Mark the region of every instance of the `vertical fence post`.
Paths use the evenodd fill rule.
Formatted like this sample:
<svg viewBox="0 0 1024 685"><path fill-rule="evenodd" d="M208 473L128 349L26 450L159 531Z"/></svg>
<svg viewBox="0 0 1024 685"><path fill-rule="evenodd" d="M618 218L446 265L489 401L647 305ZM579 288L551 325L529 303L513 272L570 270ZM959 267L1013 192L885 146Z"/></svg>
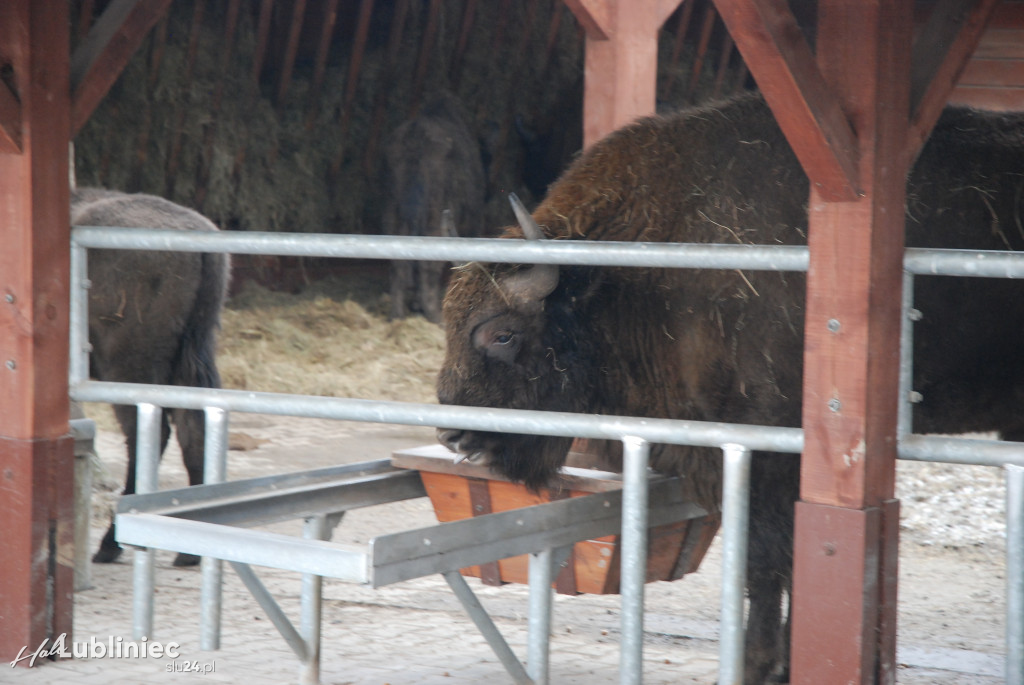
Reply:
<svg viewBox="0 0 1024 685"><path fill-rule="evenodd" d="M323 577L312 574L302 574L301 586L300 633L305 646L305 655L300 666L300 685L318 685L320 681L320 663ZM327 515L320 514L306 519L304 524L303 537L307 539L320 540L329 540L333 526Z"/></svg>
<svg viewBox="0 0 1024 685"><path fill-rule="evenodd" d="M914 275L908 271L904 271L903 275L900 346L899 395L898 402L897 433L898 439L912 432L913 392L913 323L921 318L921 313L914 308Z"/></svg>
<svg viewBox="0 0 1024 685"><path fill-rule="evenodd" d="M529 559L529 624L527 652L527 673L536 685L547 685L549 675L549 642L551 626L552 589L553 575L553 549L547 548L539 552L530 554Z"/></svg>
<svg viewBox="0 0 1024 685"><path fill-rule="evenodd" d="M162 411L160 407L147 403L140 403L138 407L136 455L136 494L145 494L155 492L158 488L158 469L159 463ZM133 557L133 640L139 641L146 637L153 638L153 609L155 573L155 550L148 548L136 550Z"/></svg>
<svg viewBox="0 0 1024 685"><path fill-rule="evenodd" d="M1006 615L1007 619L1006 634L1006 685L1024 685L1024 467L1009 464L1005 466L1007 490L1006 500L1007 522L1007 561L1006 565L1007 589Z"/></svg>
<svg viewBox="0 0 1024 685"><path fill-rule="evenodd" d="M88 379L90 346L88 339L88 294L91 283L88 278L87 249L78 245L72 240L70 265L69 314L69 383L73 386Z"/></svg>
<svg viewBox="0 0 1024 685"><path fill-rule="evenodd" d="M200 614L200 650L220 650L220 629L221 625L223 561L210 557L202 557L201 562ZM228 444L229 415L227 411L214 407L205 407L204 479L204 484L223 483L226 478L226 456Z"/></svg>
<svg viewBox="0 0 1024 685"><path fill-rule="evenodd" d="M724 453L724 471L722 517L722 573L719 676L717 681L722 685L732 685L743 682L744 666L744 593L746 578L749 512L749 499L751 451L742 446L731 443L722 446Z"/></svg>
<svg viewBox="0 0 1024 685"><path fill-rule="evenodd" d="M622 439L624 450L623 475L623 497L621 543L621 637L620 684L625 685L639 685L642 681L644 589L647 563L648 477L649 443L641 438L627 436Z"/></svg>

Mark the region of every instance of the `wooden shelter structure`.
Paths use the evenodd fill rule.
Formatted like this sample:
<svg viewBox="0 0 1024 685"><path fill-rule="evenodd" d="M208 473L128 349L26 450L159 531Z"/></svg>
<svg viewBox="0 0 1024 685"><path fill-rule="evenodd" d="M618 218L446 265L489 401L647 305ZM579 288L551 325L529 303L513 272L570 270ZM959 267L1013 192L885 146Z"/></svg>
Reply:
<svg viewBox="0 0 1024 685"><path fill-rule="evenodd" d="M805 438L796 543L792 683L886 683L895 681L898 503L894 498L899 330L906 174L982 36L998 0L942 0L920 4L925 20L916 32L914 0L821 0L817 4L817 50L812 50L786 0L715 0L715 5L811 181L803 423ZM0 316L0 505L6 525L0 545L0 662L10 662L24 648L72 631L71 441L68 435L67 369L68 299L68 146L141 40L170 4L170 0L113 0L72 57L67 3L62 0L8 0L0 5ZM585 128L588 142L654 107L654 36L681 0L565 0L587 34ZM1006 17L1012 22L1021 16L1016 6Z"/></svg>

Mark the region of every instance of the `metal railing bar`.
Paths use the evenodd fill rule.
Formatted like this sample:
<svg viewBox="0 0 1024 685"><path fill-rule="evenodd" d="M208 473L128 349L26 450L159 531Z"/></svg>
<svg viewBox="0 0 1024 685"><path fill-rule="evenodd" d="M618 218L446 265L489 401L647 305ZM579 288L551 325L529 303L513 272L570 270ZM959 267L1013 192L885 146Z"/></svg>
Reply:
<svg viewBox="0 0 1024 685"><path fill-rule="evenodd" d="M416 236L388 236L254 232L189 232L167 229L77 226L72 230L72 245L97 249L127 249L192 252L225 252L247 254L364 259L438 260L460 262L472 261L518 263L567 263L576 265L684 268L711 268L786 271L807 271L807 248L802 246L705 244L558 240L535 241L488 238L451 238Z"/></svg>
<svg viewBox="0 0 1024 685"><path fill-rule="evenodd" d="M87 381L71 388L72 398L86 402L103 402L129 405L153 401L161 406L194 409L212 406L239 412L436 427L440 426L475 430L619 440L627 434L653 443L717 447L730 442L743 444L754 450L799 453L803 446L802 429L794 428L680 420L641 418L583 414L412 403L174 386Z"/></svg>

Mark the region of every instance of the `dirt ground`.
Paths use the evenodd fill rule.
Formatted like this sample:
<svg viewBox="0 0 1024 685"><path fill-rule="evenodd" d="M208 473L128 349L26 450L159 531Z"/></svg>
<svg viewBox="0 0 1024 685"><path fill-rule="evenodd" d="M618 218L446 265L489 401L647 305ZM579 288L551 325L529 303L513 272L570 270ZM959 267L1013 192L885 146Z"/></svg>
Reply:
<svg viewBox="0 0 1024 685"><path fill-rule="evenodd" d="M1005 536L1002 474L995 469L906 462L899 465L898 492L902 506L899 605L899 683L1002 683L1005 616ZM419 319L389 323L383 316L387 304L373 287L354 290L352 284L323 283L297 296L250 289L233 299L225 318L219 362L227 387L323 394L326 387L334 394L416 401L431 401L433 377L444 350L441 330ZM231 416L232 451L229 456L228 477L235 479L387 457L396 449L434 443L432 431L422 428L239 414ZM678 651L716 651L719 590L719 556L716 542L699 572L675 583L648 584L645 642ZM435 521L429 502L422 499L351 512L334 534L335 541L365 544L375 535L431 524ZM106 408L89 407L100 428L93 527L101 531L108 523L123 480L123 442ZM618 596L559 597L556 608L556 632L591 637L598 643L616 639ZM173 444L161 466L161 489L185 485L179 454ZM366 607L393 610L403 602L354 587L344 595ZM497 587L491 606L512 617L523 611L502 599L522 596ZM439 600L419 598L429 608Z"/></svg>

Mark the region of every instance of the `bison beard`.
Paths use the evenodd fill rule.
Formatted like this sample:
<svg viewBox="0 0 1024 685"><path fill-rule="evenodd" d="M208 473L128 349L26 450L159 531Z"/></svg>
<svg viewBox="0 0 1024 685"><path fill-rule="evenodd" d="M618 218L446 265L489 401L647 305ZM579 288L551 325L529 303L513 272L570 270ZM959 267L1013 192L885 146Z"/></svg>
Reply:
<svg viewBox="0 0 1024 685"><path fill-rule="evenodd" d="M470 264L455 273L443 304L448 349L438 381L438 400L451 404L790 426L801 425L804 274L769 272L522 266ZM636 241L745 244L806 244L808 182L763 100L747 96L717 105L639 121L608 136L581 156L551 188L546 200L518 227L505 228L504 237ZM1007 439L1024 438L1024 414L1018 411L1024 377L1024 314L1020 286L1005 280L921 278L914 296L925 317L915 328L915 387L926 399L915 407L915 427L919 432L997 430ZM951 108L943 115L914 168L908 185L907 244L913 246L1002 250L1024 248L1019 206L1024 186L1024 128L1019 117ZM793 456L757 454L752 469L746 684L785 679L788 666L788 620L782 616L782 597L791 588L793 505L799 490L799 459ZM486 458L494 470L536 487L563 465L570 441L440 429L440 441L465 455ZM683 475L697 502L716 509L720 500L721 458L716 450L656 445L650 463L659 471Z"/></svg>
<svg viewBox="0 0 1024 685"><path fill-rule="evenodd" d="M217 388L221 383L215 362L215 339L229 274L228 255L192 253L118 250L96 250L89 253L89 305L90 375L102 381L176 385ZM168 228L180 230L217 231L216 227L200 214L158 197L82 187L71 192L71 220L74 225ZM203 482L205 419L202 411L175 409L168 412L173 421L191 486ZM127 441L128 463L124 494L135 493L136 437L136 407L117 406L113 408ZM122 554L112 523L92 561L101 563L113 562ZM167 413L162 416L161 453L169 440L170 429ZM200 561L194 555L178 554L174 565L193 565Z"/></svg>

